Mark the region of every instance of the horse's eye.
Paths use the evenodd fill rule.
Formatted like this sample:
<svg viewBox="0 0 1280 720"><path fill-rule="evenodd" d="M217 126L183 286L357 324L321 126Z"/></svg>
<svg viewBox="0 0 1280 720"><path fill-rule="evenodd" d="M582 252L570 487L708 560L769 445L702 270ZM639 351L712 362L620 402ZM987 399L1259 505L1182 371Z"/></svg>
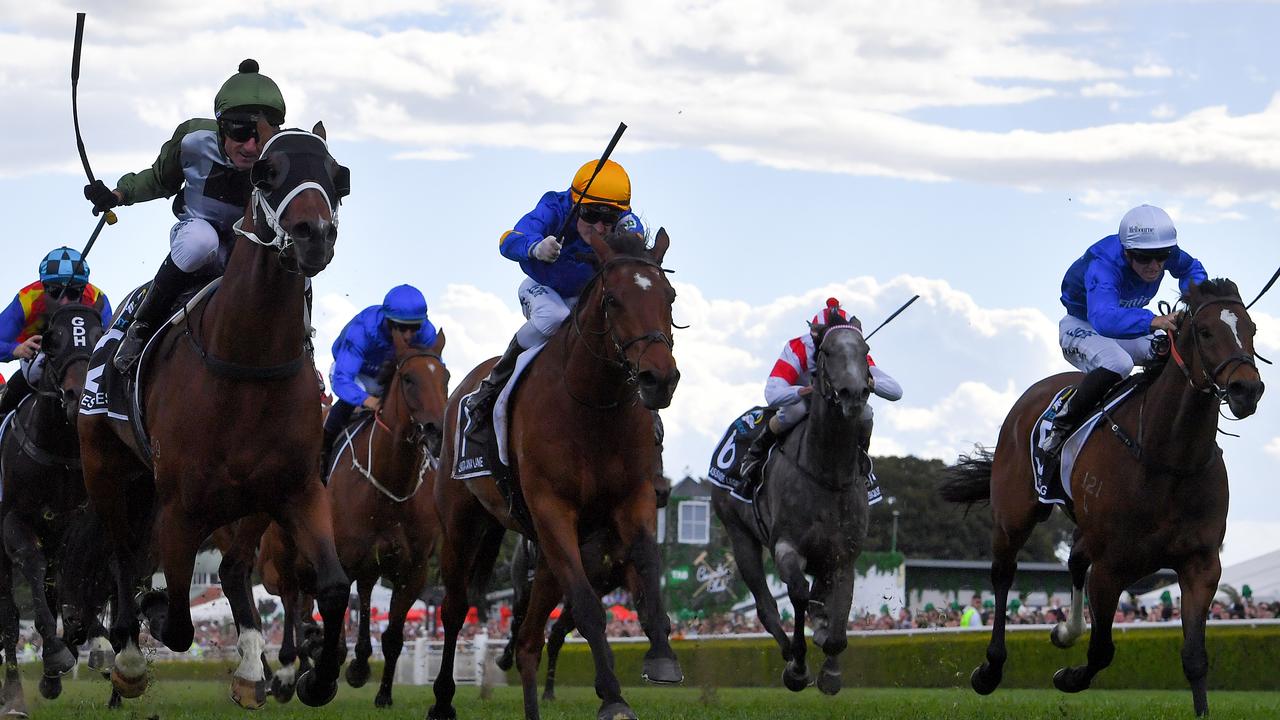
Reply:
<svg viewBox="0 0 1280 720"><path fill-rule="evenodd" d="M615 296L607 293L603 298L603 302L606 306L611 307L619 307L622 305Z"/></svg>
<svg viewBox="0 0 1280 720"><path fill-rule="evenodd" d="M1211 338L1213 333L1209 328L1201 327L1197 329L1197 335L1202 339L1207 340Z"/></svg>

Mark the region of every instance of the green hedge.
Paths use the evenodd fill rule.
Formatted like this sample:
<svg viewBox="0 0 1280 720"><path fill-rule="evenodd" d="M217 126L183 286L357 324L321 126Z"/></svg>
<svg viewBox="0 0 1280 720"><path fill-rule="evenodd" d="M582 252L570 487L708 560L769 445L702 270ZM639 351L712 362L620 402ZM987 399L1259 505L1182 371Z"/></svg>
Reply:
<svg viewBox="0 0 1280 720"><path fill-rule="evenodd" d="M841 656L845 686L943 688L968 686L970 672L984 660L988 633L948 633L849 637L849 647ZM772 639L679 640L673 643L689 686L779 687L783 661ZM1207 643L1210 662L1209 687L1214 689L1247 690L1280 690L1280 677L1273 670L1280 665L1280 626L1232 626L1210 628ZM1092 687L1119 689L1181 689L1187 686L1181 667L1181 628L1176 625L1164 628L1115 633L1116 653L1113 664L1096 678ZM1019 631L1006 634L1009 661L1005 664L1004 687L1052 688L1051 676L1060 666L1085 664L1089 636L1087 632L1070 650L1060 650L1050 643L1047 631ZM595 681L588 647L581 642L564 646L557 671L557 682L566 685L591 685ZM648 643L616 643L612 646L619 678L624 685L641 685L641 664ZM824 656L810 644L808 659L811 671L820 665ZM508 681L519 685L519 675L512 671Z"/></svg>

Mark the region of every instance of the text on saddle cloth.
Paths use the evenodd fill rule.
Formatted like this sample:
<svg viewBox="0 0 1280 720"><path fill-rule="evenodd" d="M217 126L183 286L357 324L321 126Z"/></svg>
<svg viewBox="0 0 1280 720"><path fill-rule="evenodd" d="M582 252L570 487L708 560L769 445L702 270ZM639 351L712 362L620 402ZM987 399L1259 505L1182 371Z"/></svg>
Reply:
<svg viewBox="0 0 1280 720"><path fill-rule="evenodd" d="M1104 414L1112 410L1132 394L1136 386L1131 384L1121 392L1115 395L1091 416L1062 443L1056 467L1049 464L1052 460L1045 451L1040 449L1040 443L1051 431L1054 418L1075 391L1075 385L1065 387L1057 393L1033 426L1031 436L1031 461L1035 488L1039 502L1043 504L1059 504L1070 507L1073 501L1069 480L1075 461L1089 436Z"/></svg>
<svg viewBox="0 0 1280 720"><path fill-rule="evenodd" d="M501 390L495 402L491 422L492 436L497 448L488 448L469 441L464 430L472 421L467 412L468 403L465 397L461 404L454 439L455 446L454 465L452 475L454 479L465 480L495 473L491 463L497 462L509 466L508 429L508 408L511 403L511 396L529 365L546 344L542 344L524 351L517 359L511 378Z"/></svg>
<svg viewBox="0 0 1280 720"><path fill-rule="evenodd" d="M752 443L763 431L764 426L775 413L774 408L758 406L747 411L733 422L717 445L708 470L707 480L712 484L725 490L737 500L751 504L759 487L759 478L752 483L742 477L741 465ZM867 475L868 504L873 505L882 500L883 495L873 469L869 469ZM771 461L775 451L785 439L785 434L769 451L765 464Z"/></svg>

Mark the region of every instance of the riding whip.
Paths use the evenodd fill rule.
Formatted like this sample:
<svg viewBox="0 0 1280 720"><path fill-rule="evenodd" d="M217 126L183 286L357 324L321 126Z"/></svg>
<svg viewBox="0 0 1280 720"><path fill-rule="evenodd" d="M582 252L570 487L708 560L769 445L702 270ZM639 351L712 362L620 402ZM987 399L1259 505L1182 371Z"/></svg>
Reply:
<svg viewBox="0 0 1280 720"><path fill-rule="evenodd" d="M583 198L587 195L592 183L605 164L627 127L624 123L620 122L619 125L599 160L594 170L582 189L578 194L570 213L566 218L559 234L559 238L564 238L568 230L570 219L574 218Z"/></svg>
<svg viewBox="0 0 1280 720"><path fill-rule="evenodd" d="M1276 282L1279 277L1280 279L1280 269L1279 267L1256 297L1249 304L1245 306L1247 310L1251 308Z"/></svg>
<svg viewBox="0 0 1280 720"><path fill-rule="evenodd" d="M921 297L917 294L915 295L893 313L878 326L864 337L868 340L877 332L904 311L917 300Z"/></svg>
<svg viewBox="0 0 1280 720"><path fill-rule="evenodd" d="M79 12L76 18L76 30L74 42L71 76L71 91L74 129L80 158L90 184L93 184L96 180L90 165L84 145L78 120L78 106L77 91L82 43L85 19L85 13ZM86 255L104 225L100 221L82 255ZM109 209L104 212L105 224L115 224L117 220L115 213Z"/></svg>

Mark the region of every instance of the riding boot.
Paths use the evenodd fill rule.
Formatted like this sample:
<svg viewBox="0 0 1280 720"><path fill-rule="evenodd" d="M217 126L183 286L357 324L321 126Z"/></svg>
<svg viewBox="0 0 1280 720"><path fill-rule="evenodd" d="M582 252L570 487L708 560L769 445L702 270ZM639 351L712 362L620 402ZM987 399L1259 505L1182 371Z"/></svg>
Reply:
<svg viewBox="0 0 1280 720"><path fill-rule="evenodd" d="M141 304L135 312L133 321L121 340L112 363L121 372L130 372L146 344L156 329L166 319L179 295L190 285L191 275L177 267L171 256L167 256L159 268Z"/></svg>
<svg viewBox="0 0 1280 720"><path fill-rule="evenodd" d="M20 369L10 377L7 383L0 392L0 419L6 416L20 405L21 401L31 394L33 389Z"/></svg>
<svg viewBox="0 0 1280 720"><path fill-rule="evenodd" d="M778 439L778 434L774 431L772 418L764 427L761 433L754 438L741 464L740 475L749 485L762 479L762 469L769 452Z"/></svg>
<svg viewBox="0 0 1280 720"><path fill-rule="evenodd" d="M337 438L345 428L354 412L355 406L339 398L331 407L324 421L321 462L321 479L327 478L332 459L332 453Z"/></svg>
<svg viewBox="0 0 1280 720"><path fill-rule="evenodd" d="M1074 393L1067 401L1066 405L1053 419L1053 427L1040 444L1040 449L1052 455L1058 453L1063 443L1087 416L1096 408L1108 391L1123 379L1119 374L1106 368L1098 368L1086 374L1077 387Z"/></svg>
<svg viewBox="0 0 1280 720"><path fill-rule="evenodd" d="M468 440L479 443L487 442L490 420L497 397L504 386L509 381L514 370L517 358L524 349L514 337L503 355L493 367L490 373L468 399L467 409L470 422L464 432Z"/></svg>

